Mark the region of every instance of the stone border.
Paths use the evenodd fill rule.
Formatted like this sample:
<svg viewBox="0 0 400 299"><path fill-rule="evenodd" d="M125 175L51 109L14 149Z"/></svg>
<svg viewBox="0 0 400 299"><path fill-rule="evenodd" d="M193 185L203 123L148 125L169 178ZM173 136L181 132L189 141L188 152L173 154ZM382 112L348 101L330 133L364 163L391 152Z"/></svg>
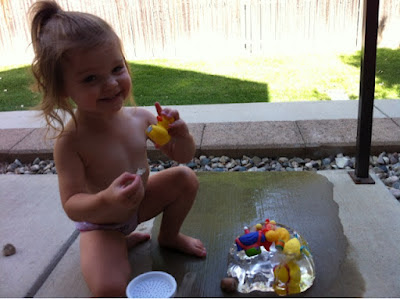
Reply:
<svg viewBox="0 0 400 299"><path fill-rule="evenodd" d="M300 156L314 158L319 158L329 155L334 155L341 153L352 156L356 153L357 119L339 119L337 120L280 121L246 122L214 123L189 123L188 127L194 137L196 145L196 156L205 155L211 155L218 156L225 155L235 158L245 155L270 156ZM53 153L54 139L46 139L46 129L42 128L32 129L0 129L0 161L11 162L17 158L24 162L33 161L37 156L41 159L53 159ZM383 151L400 152L400 118L389 119L374 118L373 123L371 154L378 154ZM168 158L154 147L152 143L148 141L148 157L153 160L165 160Z"/></svg>

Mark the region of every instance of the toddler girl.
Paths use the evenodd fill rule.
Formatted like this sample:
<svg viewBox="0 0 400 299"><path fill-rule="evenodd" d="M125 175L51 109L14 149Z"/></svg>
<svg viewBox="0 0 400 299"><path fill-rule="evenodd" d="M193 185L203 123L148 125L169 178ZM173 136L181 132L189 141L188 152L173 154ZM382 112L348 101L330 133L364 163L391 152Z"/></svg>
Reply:
<svg viewBox="0 0 400 299"><path fill-rule="evenodd" d="M128 248L149 239L149 235L133 232L138 224L163 213L158 241L161 246L169 247L195 256L206 257L206 251L201 241L180 233L180 228L194 201L198 188L198 182L195 173L187 167L174 167L150 176L147 160L145 131L148 126L156 123L156 117L144 109L137 107L123 108L124 102L131 97L132 91L130 72L123 53L121 42L111 27L103 20L90 14L62 10L55 1L40 1L31 6L31 33L35 57L32 68L39 89L43 95L41 109L49 127L59 130L54 150L54 157L57 168L61 201L66 214L73 220L80 231L81 268L85 279L93 295L103 297L124 296L126 286L130 277L130 265L128 259ZM156 102L156 109L159 116L173 117L175 121L169 126L170 142L160 148L168 157L181 163L191 161L195 151L195 144L186 124L176 110L164 109ZM72 119L64 125L63 116L67 112ZM138 169L146 169L142 175L136 173Z"/></svg>

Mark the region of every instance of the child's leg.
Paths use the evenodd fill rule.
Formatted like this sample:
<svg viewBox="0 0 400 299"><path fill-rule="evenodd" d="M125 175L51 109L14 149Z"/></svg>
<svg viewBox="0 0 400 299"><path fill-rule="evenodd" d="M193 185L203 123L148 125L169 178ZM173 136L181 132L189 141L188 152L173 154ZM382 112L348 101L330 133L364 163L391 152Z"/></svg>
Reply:
<svg viewBox="0 0 400 299"><path fill-rule="evenodd" d="M81 266L83 275L90 290L95 297L124 297L127 284L130 278L131 271L129 262L126 237L122 233L114 231L98 230L83 232L80 235Z"/></svg>
<svg viewBox="0 0 400 299"><path fill-rule="evenodd" d="M198 179L194 172L188 167L173 167L156 174L150 176L146 187L145 197L139 209L139 221L143 222L163 212L163 216L158 239L160 245L180 250L186 253L202 257L206 256L206 251L204 246L201 241L180 233L180 229L183 222L191 208L196 196L198 188Z"/></svg>

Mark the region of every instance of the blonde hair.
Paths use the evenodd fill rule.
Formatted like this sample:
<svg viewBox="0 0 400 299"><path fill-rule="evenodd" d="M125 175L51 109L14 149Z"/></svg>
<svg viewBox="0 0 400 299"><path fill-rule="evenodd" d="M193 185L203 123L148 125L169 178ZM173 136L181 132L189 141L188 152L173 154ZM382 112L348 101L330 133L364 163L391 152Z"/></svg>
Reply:
<svg viewBox="0 0 400 299"><path fill-rule="evenodd" d="M71 11L65 11L54 1L40 1L33 4L30 9L31 25L31 33L32 43L35 55L32 65L32 71L36 82L35 86L38 91L42 93L43 98L38 107L42 112L48 127L59 131L59 136L64 130L64 117L66 113L70 114L76 125L77 124L73 110L74 107L72 101L63 95L63 80L62 63L68 56L71 51L77 49L90 49L101 46L107 43L116 43L120 48L123 56L123 50L121 41L109 24L97 16L87 13ZM124 57L126 67L129 73L129 67ZM131 96L129 101L133 102L133 97ZM56 127L58 123L62 128ZM62 111L62 116L58 113Z"/></svg>

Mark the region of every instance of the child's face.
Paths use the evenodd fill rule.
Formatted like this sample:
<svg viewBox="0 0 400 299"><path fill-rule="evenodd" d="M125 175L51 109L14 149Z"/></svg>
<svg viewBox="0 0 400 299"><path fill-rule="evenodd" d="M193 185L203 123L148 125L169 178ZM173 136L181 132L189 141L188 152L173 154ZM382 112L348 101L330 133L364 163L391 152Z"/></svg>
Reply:
<svg viewBox="0 0 400 299"><path fill-rule="evenodd" d="M64 94L72 99L76 104L80 111L99 113L108 113L117 111L121 109L125 100L131 91L131 79L125 64L123 56L118 46L113 44L89 50L75 50L70 56L68 60L64 62L63 66L64 74Z"/></svg>

